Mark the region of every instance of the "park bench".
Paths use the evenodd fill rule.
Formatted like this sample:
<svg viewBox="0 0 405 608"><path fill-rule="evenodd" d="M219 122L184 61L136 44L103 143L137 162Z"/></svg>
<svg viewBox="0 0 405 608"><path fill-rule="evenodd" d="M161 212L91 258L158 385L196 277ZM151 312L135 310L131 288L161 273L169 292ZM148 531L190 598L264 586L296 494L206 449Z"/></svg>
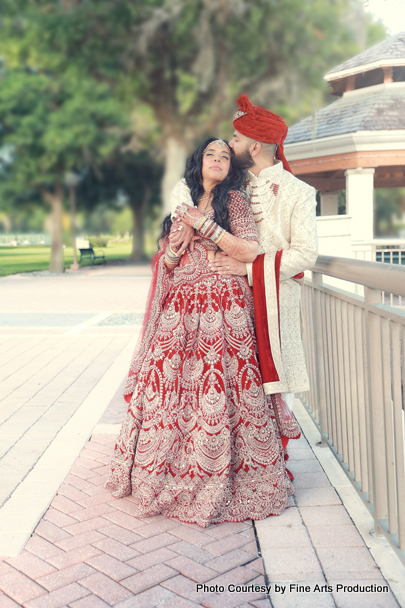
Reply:
<svg viewBox="0 0 405 608"><path fill-rule="evenodd" d="M100 251L96 253L92 247L88 247L90 248L79 248L80 254L80 258L79 262L80 266L82 264L82 260L86 258L90 258L91 260L91 266L93 267L95 260L102 260L103 263L106 264L105 256L104 252Z"/></svg>

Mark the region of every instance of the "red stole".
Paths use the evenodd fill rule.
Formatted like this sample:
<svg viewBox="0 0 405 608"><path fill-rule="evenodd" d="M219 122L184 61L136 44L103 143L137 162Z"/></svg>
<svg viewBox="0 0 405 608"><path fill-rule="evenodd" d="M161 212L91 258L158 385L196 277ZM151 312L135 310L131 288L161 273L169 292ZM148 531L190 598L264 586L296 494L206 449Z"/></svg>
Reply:
<svg viewBox="0 0 405 608"><path fill-rule="evenodd" d="M265 290L264 267L265 254L259 254L253 264L253 285L254 307L258 354L263 383L276 382L280 380L274 362L271 350L269 333ZM280 267L282 254L282 250L276 253L275 260L275 272L277 295L277 307L279 316L279 289ZM280 318L278 315L279 329L280 327Z"/></svg>
<svg viewBox="0 0 405 608"><path fill-rule="evenodd" d="M253 264L253 286L254 308L259 365L262 376L263 384L281 382L274 360L271 347L268 324L268 310L266 300L265 276L264 272L265 254L259 254ZM271 395L271 404L274 411L275 421L279 428L283 448L285 449L290 438L297 438L301 435L299 429L290 410L279 392ZM278 332L278 341L281 348L280 323L280 303L279 298L280 276L280 267L283 250L276 252L274 260L274 273L276 289ZM286 469L291 481L294 476ZM303 278L298 274L296 278Z"/></svg>

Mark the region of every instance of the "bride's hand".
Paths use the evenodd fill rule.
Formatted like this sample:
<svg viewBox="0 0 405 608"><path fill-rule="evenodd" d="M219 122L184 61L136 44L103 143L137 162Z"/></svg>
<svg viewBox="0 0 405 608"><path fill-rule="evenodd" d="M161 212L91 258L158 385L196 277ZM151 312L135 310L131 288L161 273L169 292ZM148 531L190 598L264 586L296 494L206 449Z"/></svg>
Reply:
<svg viewBox="0 0 405 608"><path fill-rule="evenodd" d="M195 224L197 220L203 217L203 215L196 207L192 207L188 205L184 204L178 206L175 211L176 219L180 219L186 224L191 227Z"/></svg>

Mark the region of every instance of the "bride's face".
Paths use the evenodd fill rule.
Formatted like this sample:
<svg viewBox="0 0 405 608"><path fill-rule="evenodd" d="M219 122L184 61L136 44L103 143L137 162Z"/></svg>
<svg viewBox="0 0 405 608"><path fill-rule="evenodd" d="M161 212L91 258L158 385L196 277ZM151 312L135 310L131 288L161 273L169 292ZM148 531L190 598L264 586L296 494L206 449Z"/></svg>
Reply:
<svg viewBox="0 0 405 608"><path fill-rule="evenodd" d="M226 145L219 146L214 142L211 143L205 151L202 160L202 174L203 180L208 180L214 182L222 182L228 175L231 160L230 153Z"/></svg>

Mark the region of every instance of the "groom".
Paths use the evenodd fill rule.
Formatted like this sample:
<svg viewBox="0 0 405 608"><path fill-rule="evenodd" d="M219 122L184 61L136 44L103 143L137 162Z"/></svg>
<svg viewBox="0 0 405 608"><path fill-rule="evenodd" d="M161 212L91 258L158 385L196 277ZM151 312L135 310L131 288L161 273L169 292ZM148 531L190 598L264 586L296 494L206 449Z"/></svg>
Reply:
<svg viewBox="0 0 405 608"><path fill-rule="evenodd" d="M296 276L314 265L317 257L317 241L315 211L316 206L315 189L293 176L284 154L283 145L288 129L282 118L269 111L251 104L246 96L242 95L238 100L239 108L233 117L234 133L229 145L234 151L234 162L240 167L248 170L246 193L254 214L259 236L259 255L253 264L245 264L219 252L210 263L211 268L221 275L246 275L253 290L259 359L266 394L282 393L290 405L295 393L310 390L301 337L300 286ZM184 228L178 234L184 240L183 247L187 246L193 234Z"/></svg>

